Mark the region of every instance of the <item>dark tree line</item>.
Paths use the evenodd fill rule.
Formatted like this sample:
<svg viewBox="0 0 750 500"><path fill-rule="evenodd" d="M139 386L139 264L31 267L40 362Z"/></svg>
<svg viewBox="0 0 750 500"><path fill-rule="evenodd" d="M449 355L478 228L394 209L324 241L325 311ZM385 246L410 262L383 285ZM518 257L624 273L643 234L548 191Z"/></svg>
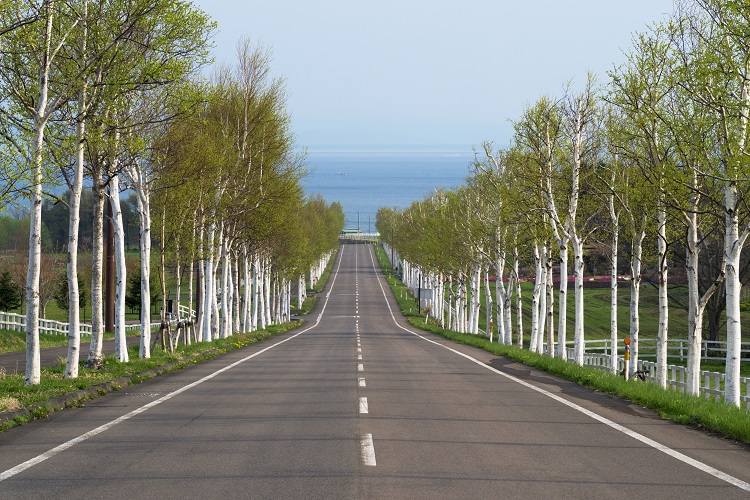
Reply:
<svg viewBox="0 0 750 500"><path fill-rule="evenodd" d="M42 209L42 219L47 237L43 240L47 250L64 252L69 238L69 209L66 202L45 200ZM79 233L79 244L84 251L90 250L93 239L93 220L94 200L92 191L82 191ZM125 231L125 244L128 251L137 246L138 238L138 219L136 211L136 201L135 194L131 194L128 198L124 199L122 204L123 220ZM69 191L59 198L64 201L69 198Z"/></svg>

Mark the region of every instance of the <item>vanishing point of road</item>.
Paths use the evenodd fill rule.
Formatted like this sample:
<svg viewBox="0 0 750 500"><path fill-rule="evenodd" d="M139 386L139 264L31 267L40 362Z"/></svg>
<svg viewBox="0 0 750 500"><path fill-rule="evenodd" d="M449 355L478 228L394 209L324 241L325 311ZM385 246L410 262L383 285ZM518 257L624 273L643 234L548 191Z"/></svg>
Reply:
<svg viewBox="0 0 750 500"><path fill-rule="evenodd" d="M324 294L305 327L90 401L85 405L0 433L0 499L100 498L115 499L339 498L428 499L446 498L750 498L750 447L659 419L654 413L622 400L594 392L477 349L459 345L411 328L397 310L397 305L377 265L371 245L342 245Z"/></svg>

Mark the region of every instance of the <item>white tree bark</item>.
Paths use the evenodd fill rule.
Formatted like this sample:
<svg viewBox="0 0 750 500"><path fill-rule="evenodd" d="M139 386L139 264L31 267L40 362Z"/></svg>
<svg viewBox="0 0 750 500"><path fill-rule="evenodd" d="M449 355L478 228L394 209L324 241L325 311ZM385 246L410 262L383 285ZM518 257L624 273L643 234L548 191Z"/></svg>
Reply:
<svg viewBox="0 0 750 500"><path fill-rule="evenodd" d="M659 322L657 337L657 381L661 386L666 388L666 374L669 308L668 303L668 266L667 257L666 210L661 197L657 211L657 219L658 223L657 234L658 260L659 286L658 290Z"/></svg>
<svg viewBox="0 0 750 500"><path fill-rule="evenodd" d="M271 285L272 271L270 262L270 258L266 256L264 264L265 271L264 274L264 302L265 306L264 311L265 317L265 325L273 325L273 320L271 312L272 303L271 290Z"/></svg>
<svg viewBox="0 0 750 500"><path fill-rule="evenodd" d="M584 272L583 249L583 242L577 234L573 234L571 239L571 243L573 247L574 253L575 295L575 318L574 339L575 343L574 348L574 362L580 366L583 366L585 347L584 340Z"/></svg>
<svg viewBox="0 0 750 500"><path fill-rule="evenodd" d="M34 112L32 155L33 160L30 185L31 197L31 212L29 232L29 256L26 285L26 361L25 386L40 384L41 372L39 342L39 329L40 299L39 286L41 262L42 198L44 133L47 123L54 109L54 105L48 109L48 102L50 71L53 55L51 43L53 24L54 1L51 1L45 23L45 35L43 41L44 46L38 74L39 91L36 108Z"/></svg>
<svg viewBox="0 0 750 500"><path fill-rule="evenodd" d="M32 209L29 234L29 260L26 285L26 362L25 385L35 385L40 383L41 374L39 336L39 324L40 302L39 284L41 263L42 195L42 155L44 140L44 123L37 117L34 144L34 165L32 170L31 203ZM46 87L43 85L37 116L43 115L46 102ZM51 30L51 21L47 30Z"/></svg>
<svg viewBox="0 0 750 500"><path fill-rule="evenodd" d="M230 280L231 272L226 238L221 238L221 260L222 272L221 281L222 285L221 310L221 321L219 338L227 338L230 334L230 327L231 321L230 317L231 299L231 291Z"/></svg>
<svg viewBox="0 0 750 500"><path fill-rule="evenodd" d="M560 282L558 308L558 349L557 356L566 361L567 357L566 343L567 339L567 299L568 277L568 239L563 237L558 239L560 262L559 260Z"/></svg>
<svg viewBox="0 0 750 500"><path fill-rule="evenodd" d="M84 154L86 85L84 84L79 97L79 105L78 109L79 117L76 124L76 159L73 185L70 192L69 215L68 259L67 269L68 291L68 348L64 378L77 378L80 353L80 308L77 265L78 257L78 236L80 221L80 205L83 182L84 168Z"/></svg>
<svg viewBox="0 0 750 500"><path fill-rule="evenodd" d="M610 259L611 261L611 292L610 299L611 303L610 318L610 340L611 344L610 355L610 372L616 374L618 370L618 271L619 229L619 214L616 209L615 199L614 194L608 197L612 229L612 238Z"/></svg>
<svg viewBox="0 0 750 500"><path fill-rule="evenodd" d="M241 328L243 332L247 332L252 331L251 320L251 302L252 300L251 263L245 246L242 254L243 260L243 279L244 283L243 292L243 300L242 321Z"/></svg>
<svg viewBox="0 0 750 500"><path fill-rule="evenodd" d="M538 330L536 338L537 343L533 352L543 353L544 337L546 331L547 309L547 275L550 256L549 251L549 245L545 242L540 249L541 259L541 272L540 281L538 285L540 298L539 297Z"/></svg>
<svg viewBox="0 0 750 500"><path fill-rule="evenodd" d="M547 347L547 352L550 357L555 357L554 315L554 296L553 267L551 255L548 256L546 266L546 311ZM541 347L539 352L542 352Z"/></svg>
<svg viewBox="0 0 750 500"><path fill-rule="evenodd" d="M254 255L252 260L253 280L253 293L251 325L251 330L255 331L259 329L259 319L261 295L260 290L261 289L260 282L260 260L258 254Z"/></svg>
<svg viewBox="0 0 750 500"><path fill-rule="evenodd" d="M216 223L212 220L208 225L206 247L207 255L204 261L204 279L205 281L203 290L204 294L202 307L203 313L203 333L202 337L204 342L210 342L212 339L212 334L214 318L214 303L215 305L214 292L215 283L214 274L214 250L216 227Z"/></svg>
<svg viewBox="0 0 750 500"><path fill-rule="evenodd" d="M470 312L471 310L470 332L473 334L478 334L479 330L478 326L479 322L480 308L481 303L480 296L482 266L478 264L475 264L472 270L471 283L471 295Z"/></svg>
<svg viewBox="0 0 750 500"><path fill-rule="evenodd" d="M491 343L493 341L492 314L493 301L489 281L489 271L490 267L489 265L485 268L484 277L485 302L486 314L486 318L485 318L488 337ZM502 303L498 303L498 316L502 318Z"/></svg>
<svg viewBox="0 0 750 500"><path fill-rule="evenodd" d="M543 280L544 272L544 267L542 253L542 243L536 243L533 247L533 255L535 267L535 282L532 296L531 313L531 332L529 350L536 352L538 345L538 338L540 334L540 302L541 290L546 281Z"/></svg>
<svg viewBox="0 0 750 500"><path fill-rule="evenodd" d="M116 269L115 318L115 355L120 362L129 362L129 357L126 344L125 315L125 303L127 276L125 254L125 236L119 192L119 179L116 174L111 180L110 189L110 201L112 208L114 235L115 265Z"/></svg>
<svg viewBox="0 0 750 500"><path fill-rule="evenodd" d="M727 404L739 407L741 391L740 380L741 335L740 310L741 287L740 276L740 261L741 251L749 234L747 229L740 236L737 203L738 188L735 182L727 182L724 191L725 215L725 252L726 326L727 348L725 371L725 392L724 397Z"/></svg>
<svg viewBox="0 0 750 500"><path fill-rule="evenodd" d="M518 248L514 246L514 256L513 271L516 277L516 300L517 334L517 347L523 347L523 324L522 305L523 301L522 294L521 282L519 274L519 255Z"/></svg>
<svg viewBox="0 0 750 500"><path fill-rule="evenodd" d="M136 194L137 208L139 219L140 243L141 289L141 331L139 353L140 358L150 358L151 324L151 304L150 275L151 231L150 194L148 175L143 166L137 163L127 167L124 171Z"/></svg>
<svg viewBox="0 0 750 500"><path fill-rule="evenodd" d="M517 277L511 272L509 275L508 285L506 291L503 305L502 305L504 317L504 345L512 345L512 333L513 329L512 320L512 301L513 291L517 281Z"/></svg>
<svg viewBox="0 0 750 500"><path fill-rule="evenodd" d="M103 217L104 219L105 194L102 187L103 185L100 171L94 178L94 210L93 219L94 223L92 253L92 280L91 284L92 330L89 352L86 363L90 367L101 367L102 359L104 324L103 289L104 230Z"/></svg>
<svg viewBox="0 0 750 500"><path fill-rule="evenodd" d="M506 288L503 279L505 267L505 253L501 251L497 255L495 260L496 278L496 292L497 314L497 324L496 326L498 343L507 344L506 324L505 320L504 309L507 297Z"/></svg>
<svg viewBox="0 0 750 500"><path fill-rule="evenodd" d="M640 326L639 306L640 294L640 286L642 278L641 272L642 264L642 243L645 236L645 231L642 231L635 239L632 243L632 252L630 264L631 272L631 289L630 312L630 337L631 341L630 346L630 365L628 368L630 377L633 377L637 368L638 356L639 350L638 345L638 341Z"/></svg>

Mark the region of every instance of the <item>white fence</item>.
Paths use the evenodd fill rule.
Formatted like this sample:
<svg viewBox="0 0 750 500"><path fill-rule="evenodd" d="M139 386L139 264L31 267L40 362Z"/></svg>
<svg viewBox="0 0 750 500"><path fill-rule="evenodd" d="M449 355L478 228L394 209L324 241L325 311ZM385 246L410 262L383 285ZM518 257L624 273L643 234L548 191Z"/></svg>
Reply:
<svg viewBox="0 0 750 500"><path fill-rule="evenodd" d="M703 340L701 348L701 360L726 360L726 341L717 341ZM686 339L669 339L667 342L667 355L669 358L678 359L682 362L687 360L688 342ZM653 338L640 338L638 342L639 354L639 359L656 359L656 351L657 339ZM589 352L610 353L611 339L599 339L597 340L586 340L584 351ZM750 342L741 342L741 357L744 362L750 362ZM618 348L622 349L625 345L619 345Z"/></svg>
<svg viewBox="0 0 750 500"><path fill-rule="evenodd" d="M724 383L725 375L721 373L701 370L700 375L701 384L699 393L706 398L713 398L718 401L724 397ZM686 384L686 367L678 365L667 365L667 386L681 392L685 392ZM610 370L611 360L609 354L602 353L584 352L584 365ZM643 373L646 380L656 382L656 363L639 359L637 365L637 370ZM746 409L750 412L750 377L740 377L740 383L745 385L745 395L740 395L740 400L745 402ZM624 358L618 355L617 370L620 374L624 368ZM568 359L572 359L574 355L573 348L566 348Z"/></svg>
<svg viewBox="0 0 750 500"><path fill-rule="evenodd" d="M25 315L22 315L14 313L0 312L0 329L5 329L15 331L25 331L26 321ZM39 319L39 331L41 334L62 335L68 335L69 329L69 324L52 320L43 319ZM80 323L80 335L91 335L92 329L91 324ZM126 324L125 331L136 330L140 330L140 323L135 324ZM160 322L152 322L152 328L159 328Z"/></svg>

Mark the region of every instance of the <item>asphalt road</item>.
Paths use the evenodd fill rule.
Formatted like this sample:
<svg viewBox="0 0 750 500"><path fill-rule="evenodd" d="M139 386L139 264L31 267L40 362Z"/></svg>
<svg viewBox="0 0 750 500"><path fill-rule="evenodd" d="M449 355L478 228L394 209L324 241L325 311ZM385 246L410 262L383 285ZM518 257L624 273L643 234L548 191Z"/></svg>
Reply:
<svg viewBox="0 0 750 500"><path fill-rule="evenodd" d="M371 246L343 245L325 296L305 328L97 399L82 408L70 409L0 434L0 498L125 498L386 498L750 498L750 448L658 419L652 412L608 396L601 395L476 349L455 345L431 335L412 331L396 312L395 302L376 268Z"/></svg>

